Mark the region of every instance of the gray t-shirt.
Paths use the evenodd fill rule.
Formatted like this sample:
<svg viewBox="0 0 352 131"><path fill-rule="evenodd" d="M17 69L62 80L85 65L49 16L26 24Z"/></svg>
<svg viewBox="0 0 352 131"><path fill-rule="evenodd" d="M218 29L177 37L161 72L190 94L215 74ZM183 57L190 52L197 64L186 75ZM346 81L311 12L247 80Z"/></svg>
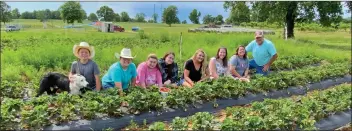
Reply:
<svg viewBox="0 0 352 131"><path fill-rule="evenodd" d="M71 68L71 72L72 74L76 74L76 71L79 69L79 74L84 76L89 84L88 83L88 87L92 88L92 89L96 87L95 75L99 75L100 73L99 69L97 65L94 61L90 60L85 64L83 64L79 62L75 61L72 63ZM79 68L77 70L77 63L79 66Z"/></svg>
<svg viewBox="0 0 352 131"><path fill-rule="evenodd" d="M236 67L235 68L236 72L240 74L238 75L244 76L244 74L247 68L249 68L249 63L248 59L244 59L237 56L238 55L233 55L230 59L230 64L229 62L230 66Z"/></svg>

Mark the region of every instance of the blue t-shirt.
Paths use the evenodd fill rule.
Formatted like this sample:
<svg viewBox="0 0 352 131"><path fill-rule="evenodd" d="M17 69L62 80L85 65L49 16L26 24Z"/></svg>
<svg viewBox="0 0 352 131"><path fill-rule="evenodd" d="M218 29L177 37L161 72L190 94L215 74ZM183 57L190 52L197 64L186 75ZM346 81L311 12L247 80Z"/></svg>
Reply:
<svg viewBox="0 0 352 131"><path fill-rule="evenodd" d="M263 43L262 45L258 45L254 39L250 44L245 47L247 48L245 48L247 52L254 52L252 53L254 60L258 66L263 66L269 62L273 55L274 56L277 52L275 47L271 41L264 39Z"/></svg>
<svg viewBox="0 0 352 131"><path fill-rule="evenodd" d="M132 78L136 78L137 74L136 67L134 63L130 63L127 69L128 70L123 70L122 66L121 66L120 62L116 62L118 63L115 63L111 66L110 67L107 73L103 76L102 80L102 84L105 85L111 85L115 86L115 82L121 82L123 90L128 88L128 84L130 83Z"/></svg>

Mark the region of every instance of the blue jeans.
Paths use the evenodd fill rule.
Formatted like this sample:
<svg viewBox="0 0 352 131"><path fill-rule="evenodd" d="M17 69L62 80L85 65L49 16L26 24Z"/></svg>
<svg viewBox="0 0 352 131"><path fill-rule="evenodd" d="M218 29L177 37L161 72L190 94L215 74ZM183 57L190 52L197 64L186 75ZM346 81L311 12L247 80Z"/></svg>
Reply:
<svg viewBox="0 0 352 131"><path fill-rule="evenodd" d="M263 71L264 66L261 66L257 65L255 61L253 60L255 59L253 59L249 61L249 69L254 69L255 67L256 71L256 74L261 74L265 76L267 76L269 73L270 66L266 72Z"/></svg>

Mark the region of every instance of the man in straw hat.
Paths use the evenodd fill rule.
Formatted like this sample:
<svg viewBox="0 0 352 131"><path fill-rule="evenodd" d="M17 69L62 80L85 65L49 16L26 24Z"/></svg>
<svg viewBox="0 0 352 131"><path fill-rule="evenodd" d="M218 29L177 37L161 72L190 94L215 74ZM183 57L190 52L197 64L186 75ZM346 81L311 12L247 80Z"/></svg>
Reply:
<svg viewBox="0 0 352 131"><path fill-rule="evenodd" d="M104 90L105 89L109 88L113 88L115 87L119 89L120 96L123 96L123 90L127 90L129 86L134 86L136 82L136 79L137 73L135 64L131 62L134 57L133 57L130 49L128 48L123 48L120 54L116 53L115 52L115 57L120 59L121 60L117 62L110 66L110 67L107 73L103 76L102 81Z"/></svg>
<svg viewBox="0 0 352 131"><path fill-rule="evenodd" d="M268 75L269 71L269 68L273 62L277 59L278 56L274 44L270 41L266 39L264 39L264 32L260 30L259 30L255 32L255 40L254 40L245 47L247 48L245 48L247 52L253 52L252 54L254 59L250 60L249 63L249 69L256 69L256 73L261 74L265 75L264 76Z"/></svg>
<svg viewBox="0 0 352 131"><path fill-rule="evenodd" d="M78 45L74 45L73 49L73 53L78 59L78 60L73 62L71 66L71 70L69 76L71 82L72 75L77 74L83 75L86 79L89 84L88 85L88 89L93 90L95 89L99 91L101 88L101 84L99 76L100 75L100 71L98 66L92 59L95 55L95 51L93 46L88 46L90 45L86 42L82 42Z"/></svg>

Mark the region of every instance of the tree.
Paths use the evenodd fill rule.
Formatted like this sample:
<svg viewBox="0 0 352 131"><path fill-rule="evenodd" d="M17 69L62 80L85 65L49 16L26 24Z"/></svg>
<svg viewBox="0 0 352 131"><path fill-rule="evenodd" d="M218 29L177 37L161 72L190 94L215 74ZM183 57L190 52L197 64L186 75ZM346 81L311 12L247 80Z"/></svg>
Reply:
<svg viewBox="0 0 352 131"><path fill-rule="evenodd" d="M130 18L127 12L121 12L121 20L122 22L126 22L130 21Z"/></svg>
<svg viewBox="0 0 352 131"><path fill-rule="evenodd" d="M216 18L212 17L212 15L208 14L209 15L205 15L203 18L203 24L207 24L214 23L215 19Z"/></svg>
<svg viewBox="0 0 352 131"><path fill-rule="evenodd" d="M32 19L33 17L33 13L31 12L26 11L22 13L20 18L23 19Z"/></svg>
<svg viewBox="0 0 352 131"><path fill-rule="evenodd" d="M316 1L318 2L310 1L305 2L291 1L260 1L256 2L253 2L252 10L254 10L262 15L266 16L258 20L263 20L271 23L276 22L281 25L286 24L287 26L287 32L288 38L294 38L294 26L297 19L305 18L309 20L312 18L318 18L319 22L324 26L331 26L331 23L338 24L342 20L341 18L342 10L341 12L342 5L341 7L341 2L337 1ZM224 7L233 7L233 2L225 2ZM319 17L315 17L315 10L319 12Z"/></svg>
<svg viewBox="0 0 352 131"><path fill-rule="evenodd" d="M12 19L16 19L20 18L20 14L17 8L16 7L13 11L12 9L11 15L12 13Z"/></svg>
<svg viewBox="0 0 352 131"><path fill-rule="evenodd" d="M31 13L33 14L31 19L37 19L37 11L35 10Z"/></svg>
<svg viewBox="0 0 352 131"><path fill-rule="evenodd" d="M103 20L106 21L112 21L116 18L114 18L115 15L113 9L107 6L103 6L96 12L98 16L99 17L103 17Z"/></svg>
<svg viewBox="0 0 352 131"><path fill-rule="evenodd" d="M5 24L6 22L10 22L11 20L12 14L11 16L10 6L5 3L6 2L0 1L1 7L0 5L1 13L0 20Z"/></svg>
<svg viewBox="0 0 352 131"><path fill-rule="evenodd" d="M151 19L146 22L150 23L154 23L156 22L152 19Z"/></svg>
<svg viewBox="0 0 352 131"><path fill-rule="evenodd" d="M183 23L181 24L187 24L187 21L185 20L181 22Z"/></svg>
<svg viewBox="0 0 352 131"><path fill-rule="evenodd" d="M88 20L92 21L93 22L97 21L98 19L97 15L94 13L90 13L89 17L88 15Z"/></svg>
<svg viewBox="0 0 352 131"><path fill-rule="evenodd" d="M247 6L245 1L238 1L236 2L225 2L225 6L224 4L225 9L231 8L230 17L231 22L235 24L239 24L243 22L250 22L250 11L248 6Z"/></svg>
<svg viewBox="0 0 352 131"><path fill-rule="evenodd" d="M79 2L69 1L67 2L65 2L62 6L61 5L59 9L60 11L61 17L63 20L63 21L68 23L69 24L74 24L75 20L76 21L80 23L82 23L83 16L82 13L81 9L82 10L81 6Z"/></svg>
<svg viewBox="0 0 352 131"><path fill-rule="evenodd" d="M135 17L136 22L145 22L145 14L143 13L137 13Z"/></svg>
<svg viewBox="0 0 352 131"><path fill-rule="evenodd" d="M178 17L177 16L178 10L176 6L170 5L170 6L165 9L164 8L162 19L163 22L167 24L171 27L171 24L176 23L180 22L179 21Z"/></svg>
<svg viewBox="0 0 352 131"><path fill-rule="evenodd" d="M85 10L82 9L81 11L82 15L82 20L86 20L87 19L87 15L85 11Z"/></svg>
<svg viewBox="0 0 352 131"><path fill-rule="evenodd" d="M119 14L117 12L115 15L115 22L120 22L121 20L121 18Z"/></svg>
<svg viewBox="0 0 352 131"><path fill-rule="evenodd" d="M190 13L189 18L190 19L192 23L197 24L201 23L199 22L199 18L201 15L201 14L199 11L198 13L196 9L192 9L194 10Z"/></svg>
<svg viewBox="0 0 352 131"><path fill-rule="evenodd" d="M157 23L158 14L156 13L155 13L152 15L154 23Z"/></svg>
<svg viewBox="0 0 352 131"><path fill-rule="evenodd" d="M352 11L352 2L350 1L346 1L345 4L345 6L349 9L348 12L349 13L351 13Z"/></svg>
<svg viewBox="0 0 352 131"><path fill-rule="evenodd" d="M45 9L47 10L40 10L36 12L37 14L36 15L38 20L40 20L40 22L46 22L49 18L50 20L51 13L49 9Z"/></svg>
<svg viewBox="0 0 352 131"><path fill-rule="evenodd" d="M215 23L219 25L224 23L223 16L221 15L217 15L219 16L215 17Z"/></svg>
<svg viewBox="0 0 352 131"><path fill-rule="evenodd" d="M57 11L51 11L51 15L50 19L61 19L60 16L60 11L56 10Z"/></svg>

